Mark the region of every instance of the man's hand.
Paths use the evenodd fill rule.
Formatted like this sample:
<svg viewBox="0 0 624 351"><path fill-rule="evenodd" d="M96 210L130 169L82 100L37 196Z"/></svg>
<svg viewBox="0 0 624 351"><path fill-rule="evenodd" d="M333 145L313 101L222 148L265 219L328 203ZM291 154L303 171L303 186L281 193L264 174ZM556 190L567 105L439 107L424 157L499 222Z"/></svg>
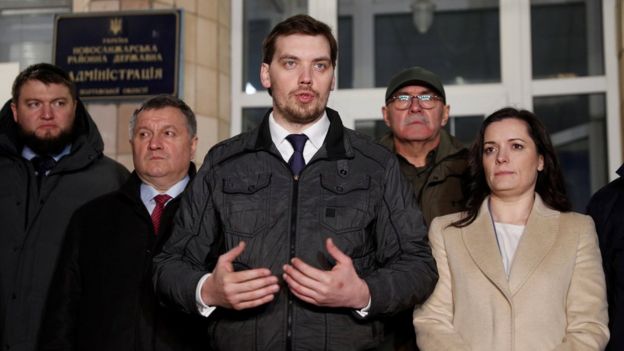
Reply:
<svg viewBox="0 0 624 351"><path fill-rule="evenodd" d="M302 300L318 306L337 307L344 307L356 309L364 308L369 303L370 295L368 287L364 280L358 277L350 257L346 255L328 238L326 242L327 251L338 263L329 271L325 271L314 268L297 258L293 258L290 265L284 265L284 272L283 277L293 294Z"/></svg>
<svg viewBox="0 0 624 351"><path fill-rule="evenodd" d="M206 280L201 289L201 296L202 300L206 305L215 306L238 310L256 307L265 304L272 300L279 289L277 277L272 275L269 269L261 268L235 272L232 263L245 249L245 242L240 242L238 246L225 253L220 256L212 273Z"/></svg>

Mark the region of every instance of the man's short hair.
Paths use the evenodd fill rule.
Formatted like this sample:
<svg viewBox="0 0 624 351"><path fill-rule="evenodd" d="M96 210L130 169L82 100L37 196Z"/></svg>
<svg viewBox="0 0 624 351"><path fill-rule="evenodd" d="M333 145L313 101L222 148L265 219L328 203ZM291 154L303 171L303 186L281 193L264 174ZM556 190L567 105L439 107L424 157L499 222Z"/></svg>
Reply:
<svg viewBox="0 0 624 351"><path fill-rule="evenodd" d="M195 114L189 106L182 100L172 95L162 94L150 98L143 102L133 113L129 122L129 138L132 139L138 116L139 113L148 110L161 109L167 107L173 107L178 109L182 112L186 119L187 128L191 138L195 137L197 133L197 123Z"/></svg>
<svg viewBox="0 0 624 351"><path fill-rule="evenodd" d="M66 72L57 66L47 63L37 63L39 64L34 64L28 67L19 74L14 81L12 87L12 103L17 104L19 99L21 88L28 80L37 80L47 85L52 84L62 84L68 88L73 100L77 100L77 91L75 83L71 79L67 72Z"/></svg>
<svg viewBox="0 0 624 351"><path fill-rule="evenodd" d="M330 54L332 66L336 68L337 52L338 48L336 40L332 33L331 28L326 24L317 20L312 17L307 15L300 14L288 18L276 25L265 39L263 43L263 63L270 64L273 58L275 51L275 44L278 37L296 34L301 34L314 36L318 35L322 35L328 40L330 47Z"/></svg>

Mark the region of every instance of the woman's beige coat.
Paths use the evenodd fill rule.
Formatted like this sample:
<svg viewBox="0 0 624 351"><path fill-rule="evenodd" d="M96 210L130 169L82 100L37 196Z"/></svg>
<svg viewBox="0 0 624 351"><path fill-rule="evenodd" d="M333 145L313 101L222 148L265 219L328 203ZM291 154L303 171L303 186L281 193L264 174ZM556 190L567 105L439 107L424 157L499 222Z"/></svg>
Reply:
<svg viewBox="0 0 624 351"><path fill-rule="evenodd" d="M460 218L460 213L436 218L431 225L429 236L439 272L439 280L433 293L425 303L413 312L419 350L530 351L553 350L603 350L609 338L605 283L594 225L590 217L575 213L563 213L548 208L536 194L536 200L514 257L508 279L505 274L486 199L475 221L465 228L448 227L450 223Z"/></svg>

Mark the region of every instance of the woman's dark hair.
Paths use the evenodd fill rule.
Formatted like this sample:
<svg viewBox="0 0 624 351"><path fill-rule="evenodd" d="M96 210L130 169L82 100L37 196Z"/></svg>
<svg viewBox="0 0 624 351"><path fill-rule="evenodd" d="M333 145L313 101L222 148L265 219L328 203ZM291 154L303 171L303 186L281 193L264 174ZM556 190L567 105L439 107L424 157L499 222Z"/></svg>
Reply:
<svg viewBox="0 0 624 351"><path fill-rule="evenodd" d="M506 107L494 112L483 121L478 135L470 150L469 159L470 178L469 191L469 196L466 203L465 215L459 220L450 225L457 227L464 227L472 223L478 215L482 203L491 191L486 181L483 162L484 134L490 124L507 119L514 118L525 122L530 136L536 146L537 152L544 158L544 168L538 174L535 190L549 207L562 212L567 212L571 210L571 205L566 194L562 172L553 146L548 133L543 124L535 114L527 110L519 110L510 107Z"/></svg>

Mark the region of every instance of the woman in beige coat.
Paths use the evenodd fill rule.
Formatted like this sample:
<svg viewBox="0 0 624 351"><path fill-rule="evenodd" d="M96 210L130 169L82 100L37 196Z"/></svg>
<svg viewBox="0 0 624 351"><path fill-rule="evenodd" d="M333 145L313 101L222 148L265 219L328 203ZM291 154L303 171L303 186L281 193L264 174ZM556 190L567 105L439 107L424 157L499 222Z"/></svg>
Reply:
<svg viewBox="0 0 624 351"><path fill-rule="evenodd" d="M603 350L609 337L604 276L593 222L589 217L571 212L557 158L547 133L541 122L529 111L506 108L494 113L485 120L471 153L471 171L473 179L467 211L437 218L432 223L429 236L439 272L439 280L431 297L413 312L418 345L422 351L437 350L473 350L482 351Z"/></svg>

